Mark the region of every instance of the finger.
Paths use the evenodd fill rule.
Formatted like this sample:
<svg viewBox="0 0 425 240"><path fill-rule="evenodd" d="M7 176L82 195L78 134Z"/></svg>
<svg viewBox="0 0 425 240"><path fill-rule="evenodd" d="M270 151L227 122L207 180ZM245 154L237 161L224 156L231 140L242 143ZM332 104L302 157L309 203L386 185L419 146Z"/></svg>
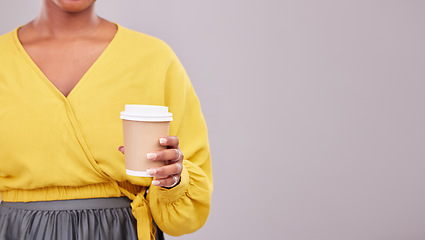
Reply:
<svg viewBox="0 0 425 240"><path fill-rule="evenodd" d="M176 162L176 163L169 165L164 166L162 167L152 168L147 170L147 173L153 177L160 178L166 178L172 175L181 175L182 170L183 166L181 162Z"/></svg>
<svg viewBox="0 0 425 240"><path fill-rule="evenodd" d="M174 175L166 178L160 179L156 179L152 181L152 185L164 187L173 187L178 184L180 180L180 176Z"/></svg>
<svg viewBox="0 0 425 240"><path fill-rule="evenodd" d="M159 161L170 161L175 162L183 159L183 155L181 151L179 149L175 148L171 149L167 149L159 151L153 152L147 154L147 158L148 160Z"/></svg>
<svg viewBox="0 0 425 240"><path fill-rule="evenodd" d="M164 136L166 137L162 137L159 139L159 143L163 146L167 146L173 148L178 148L179 144L179 138L175 136Z"/></svg>
<svg viewBox="0 0 425 240"><path fill-rule="evenodd" d="M118 146L117 150L121 152L123 155L124 153L124 146Z"/></svg>

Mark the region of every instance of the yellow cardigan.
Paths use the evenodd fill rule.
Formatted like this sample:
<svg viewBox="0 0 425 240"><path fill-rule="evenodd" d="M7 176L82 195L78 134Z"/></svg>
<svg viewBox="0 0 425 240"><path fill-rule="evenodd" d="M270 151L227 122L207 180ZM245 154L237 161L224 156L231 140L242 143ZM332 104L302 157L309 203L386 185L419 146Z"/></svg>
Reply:
<svg viewBox="0 0 425 240"><path fill-rule="evenodd" d="M152 217L165 233L177 236L195 231L204 225L209 213L212 184L210 156L206 125L201 111L199 102L188 77L180 62L168 45L156 38L118 26L118 31L108 47L86 73L66 98L46 77L27 54L17 38L17 29L0 37L0 188L2 200L12 202L40 201L128 196L132 201L132 209L138 223L138 234L140 239L153 239ZM116 148L123 144L121 112L125 104L167 105L175 117L170 126L170 135L179 136L181 149L185 157L181 183L170 190L150 185L152 179L128 176L125 171L124 157ZM149 186L147 198L142 197Z"/></svg>

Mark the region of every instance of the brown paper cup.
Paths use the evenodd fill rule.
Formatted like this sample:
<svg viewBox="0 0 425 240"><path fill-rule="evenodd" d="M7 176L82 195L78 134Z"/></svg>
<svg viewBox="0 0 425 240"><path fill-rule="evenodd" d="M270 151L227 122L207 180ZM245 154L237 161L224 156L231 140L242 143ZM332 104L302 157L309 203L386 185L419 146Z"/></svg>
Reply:
<svg viewBox="0 0 425 240"><path fill-rule="evenodd" d="M159 138L169 134L170 121L172 120L172 114L168 112L168 108L163 106L141 105L125 105L125 112L121 112L121 119L123 119L123 129L125 153L125 161L126 173L131 176L152 177L146 173L147 169L155 167L163 166L164 162L160 161L158 162L147 159L147 153L159 150L166 148L159 144Z"/></svg>

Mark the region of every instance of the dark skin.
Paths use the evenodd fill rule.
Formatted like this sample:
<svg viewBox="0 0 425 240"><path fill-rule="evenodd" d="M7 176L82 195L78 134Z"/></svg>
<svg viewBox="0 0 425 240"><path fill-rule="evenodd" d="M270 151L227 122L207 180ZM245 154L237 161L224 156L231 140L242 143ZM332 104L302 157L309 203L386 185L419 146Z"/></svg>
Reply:
<svg viewBox="0 0 425 240"><path fill-rule="evenodd" d="M19 40L28 54L50 82L66 97L70 94L74 87L99 57L114 37L117 31L117 26L110 22L97 16L95 12L95 0L42 0L42 6L39 15L32 21L20 28L18 32ZM147 158L153 161L165 161L165 166L147 170L149 174L155 178L153 185L164 187L171 187L179 182L183 166L183 155L179 147L179 139L174 136L165 136L159 139L160 144L168 148L167 149L149 153ZM124 146L119 146L118 150L124 153Z"/></svg>

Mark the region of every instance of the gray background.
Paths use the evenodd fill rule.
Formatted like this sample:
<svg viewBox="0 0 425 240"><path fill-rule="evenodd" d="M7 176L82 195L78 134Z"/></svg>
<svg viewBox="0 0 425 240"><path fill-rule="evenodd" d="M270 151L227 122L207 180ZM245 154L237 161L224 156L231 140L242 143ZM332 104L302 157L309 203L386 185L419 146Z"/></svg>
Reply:
<svg viewBox="0 0 425 240"><path fill-rule="evenodd" d="M97 4L99 15L130 28L156 36L166 41L175 51L185 66L199 95L210 132L215 187L211 215L205 227L196 233L173 239L269 239L304 240L425 240L425 143L425 94L425 1L415 0L321 0L222 0L206 1L192 0L152 1L130 0L99 0ZM5 33L35 17L39 3L35 0L16 0L0 2L0 32Z"/></svg>

